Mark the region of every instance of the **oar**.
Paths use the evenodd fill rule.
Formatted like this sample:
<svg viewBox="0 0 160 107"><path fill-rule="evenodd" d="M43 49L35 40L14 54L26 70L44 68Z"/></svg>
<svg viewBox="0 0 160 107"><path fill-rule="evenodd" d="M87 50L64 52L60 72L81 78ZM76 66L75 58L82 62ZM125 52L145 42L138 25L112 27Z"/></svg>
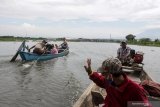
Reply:
<svg viewBox="0 0 160 107"><path fill-rule="evenodd" d="M14 62L16 59L20 51L24 48L25 44L25 40L24 40L18 49L16 53L12 58L10 61L10 62Z"/></svg>

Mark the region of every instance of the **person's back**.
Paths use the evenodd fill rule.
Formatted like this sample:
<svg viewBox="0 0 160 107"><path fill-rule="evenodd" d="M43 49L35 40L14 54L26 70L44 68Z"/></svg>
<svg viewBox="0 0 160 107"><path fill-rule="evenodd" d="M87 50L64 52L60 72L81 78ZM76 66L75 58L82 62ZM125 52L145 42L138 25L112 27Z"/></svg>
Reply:
<svg viewBox="0 0 160 107"><path fill-rule="evenodd" d="M37 43L34 48L43 49L44 45L41 43Z"/></svg>
<svg viewBox="0 0 160 107"><path fill-rule="evenodd" d="M38 43L30 48L29 50L30 52L30 49L34 48L33 51L33 53L39 54L40 55L45 53L45 44L48 43L44 40L40 43Z"/></svg>

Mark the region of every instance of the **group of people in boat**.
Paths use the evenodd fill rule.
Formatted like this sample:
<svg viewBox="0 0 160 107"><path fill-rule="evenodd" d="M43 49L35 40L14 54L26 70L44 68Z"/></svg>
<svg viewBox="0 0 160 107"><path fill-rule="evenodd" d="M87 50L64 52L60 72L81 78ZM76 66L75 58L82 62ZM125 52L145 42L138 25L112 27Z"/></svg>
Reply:
<svg viewBox="0 0 160 107"><path fill-rule="evenodd" d="M30 48L29 51L29 53L31 49L33 49L33 53L35 53L39 55L46 54L57 54L64 51L64 50L69 48L68 45L67 40L66 42L66 37L65 39L64 37L63 42L59 47L57 44L49 44L46 40L42 40L42 42L38 43Z"/></svg>
<svg viewBox="0 0 160 107"><path fill-rule="evenodd" d="M92 70L91 63L91 59L87 59L87 63L84 67L86 72L87 72L90 79L100 87L105 89L107 93L107 95L104 100L104 104L103 107L152 107L148 100L148 96L147 98L148 93L147 92L143 87L129 79L122 69L122 64L124 64L129 63L127 62L131 60L135 60L135 59L132 54L131 48L128 47L126 42L124 41L122 41L120 45L121 46L117 51L117 57L115 58L108 58L105 60L103 62L101 66L98 70L99 70L99 72L95 72ZM139 105L135 106L134 103L136 103L139 102Z"/></svg>

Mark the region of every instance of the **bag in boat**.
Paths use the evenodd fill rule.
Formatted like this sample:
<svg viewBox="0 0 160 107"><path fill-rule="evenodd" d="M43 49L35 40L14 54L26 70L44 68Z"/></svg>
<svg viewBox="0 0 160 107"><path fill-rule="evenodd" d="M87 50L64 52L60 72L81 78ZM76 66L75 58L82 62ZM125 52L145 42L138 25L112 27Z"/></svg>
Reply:
<svg viewBox="0 0 160 107"><path fill-rule="evenodd" d="M142 63L143 59L143 54L145 53L141 52L137 51L139 52L136 52L135 56L134 54L134 62L139 64Z"/></svg>
<svg viewBox="0 0 160 107"><path fill-rule="evenodd" d="M160 84L157 83L153 81L149 80L145 80L141 82L140 85L142 85L144 89L148 92L150 96L159 97L160 97Z"/></svg>

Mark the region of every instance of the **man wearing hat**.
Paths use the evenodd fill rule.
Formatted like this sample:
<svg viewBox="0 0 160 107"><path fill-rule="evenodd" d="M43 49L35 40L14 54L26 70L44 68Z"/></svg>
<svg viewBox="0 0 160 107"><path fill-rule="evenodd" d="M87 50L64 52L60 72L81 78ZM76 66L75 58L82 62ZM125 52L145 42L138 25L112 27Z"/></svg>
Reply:
<svg viewBox="0 0 160 107"><path fill-rule="evenodd" d="M102 107L127 107L127 103L130 101L139 101L145 105L139 106L137 107L151 107L149 103L148 104L148 99L146 95L146 91L140 86L132 81L133 80L128 79L126 74L122 71L122 65L120 60L116 58L109 58L104 61L103 62L101 67L100 68L103 75L99 74L101 73L94 72L92 71L91 64L91 59L88 59L87 61L87 65L85 66L84 67L90 78L90 79L100 87L105 89L107 93L107 95L104 101L104 106ZM112 81L108 80L108 75L111 75L112 77Z"/></svg>
<svg viewBox="0 0 160 107"><path fill-rule="evenodd" d="M38 43L30 48L29 50L30 52L30 49L34 48L33 50L33 54L34 53L41 55L45 53L46 49L46 45L47 41L46 40L42 40L42 42L40 43Z"/></svg>
<svg viewBox="0 0 160 107"><path fill-rule="evenodd" d="M122 47L118 48L117 53L117 57L122 63L122 64L126 65L130 59L129 57L130 55L130 50L131 50L127 45L126 41L122 41L120 44L120 46Z"/></svg>

